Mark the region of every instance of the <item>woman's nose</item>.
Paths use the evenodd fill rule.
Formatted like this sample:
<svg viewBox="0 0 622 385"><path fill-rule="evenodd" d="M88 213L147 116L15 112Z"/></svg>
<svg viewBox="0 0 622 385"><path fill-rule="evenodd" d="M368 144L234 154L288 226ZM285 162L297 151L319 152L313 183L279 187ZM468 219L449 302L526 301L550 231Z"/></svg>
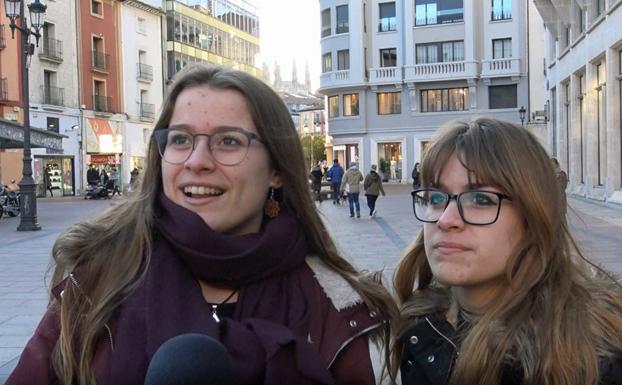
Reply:
<svg viewBox="0 0 622 385"><path fill-rule="evenodd" d="M465 225L459 209L457 201L458 200L452 199L439 218L437 222L439 227L449 229L447 228L458 227Z"/></svg>
<svg viewBox="0 0 622 385"><path fill-rule="evenodd" d="M208 142L209 142L207 137L200 136L195 138L194 148L188 158L184 164L186 168L193 170L197 170L208 169L213 168L215 164L213 157L209 148Z"/></svg>

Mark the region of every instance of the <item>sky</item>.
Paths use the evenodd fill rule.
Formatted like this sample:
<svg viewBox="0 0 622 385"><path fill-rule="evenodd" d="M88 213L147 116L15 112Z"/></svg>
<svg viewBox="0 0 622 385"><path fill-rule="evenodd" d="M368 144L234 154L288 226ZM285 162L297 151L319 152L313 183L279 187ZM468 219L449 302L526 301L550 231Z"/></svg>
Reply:
<svg viewBox="0 0 622 385"><path fill-rule="evenodd" d="M291 80L292 74L292 64L295 59L299 82L304 82L305 62L308 62L311 76L311 84L313 91L319 87L320 64L320 21L319 0L252 0L248 2L256 5L260 20L261 55L258 62L258 67L262 68L262 62L268 62L271 71L270 78L273 79L274 69L274 63L278 62L281 69L281 76L283 80Z"/></svg>

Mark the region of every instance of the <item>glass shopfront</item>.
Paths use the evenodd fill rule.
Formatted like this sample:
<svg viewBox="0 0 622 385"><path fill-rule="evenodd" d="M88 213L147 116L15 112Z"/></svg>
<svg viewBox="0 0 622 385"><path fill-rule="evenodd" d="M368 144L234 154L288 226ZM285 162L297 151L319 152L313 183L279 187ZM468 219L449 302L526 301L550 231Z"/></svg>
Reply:
<svg viewBox="0 0 622 385"><path fill-rule="evenodd" d="M393 142L389 143L378 143L378 165L383 181L398 182L402 181L402 150L400 142Z"/></svg>
<svg viewBox="0 0 622 385"><path fill-rule="evenodd" d="M38 197L53 197L70 196L75 195L75 184L74 161L74 157L55 157L46 156L42 157L35 157L34 162L33 177L37 185L36 190Z"/></svg>

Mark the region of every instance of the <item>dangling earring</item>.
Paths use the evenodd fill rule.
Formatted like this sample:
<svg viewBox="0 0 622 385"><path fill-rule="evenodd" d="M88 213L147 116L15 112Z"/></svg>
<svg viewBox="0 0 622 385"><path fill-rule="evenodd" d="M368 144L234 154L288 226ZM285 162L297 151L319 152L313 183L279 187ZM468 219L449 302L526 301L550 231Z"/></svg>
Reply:
<svg viewBox="0 0 622 385"><path fill-rule="evenodd" d="M266 216L270 218L274 218L278 216L280 211L280 207L279 202L275 200L274 195L275 197L275 190L272 186L270 190L270 195L268 199L266 201L264 205L264 212Z"/></svg>

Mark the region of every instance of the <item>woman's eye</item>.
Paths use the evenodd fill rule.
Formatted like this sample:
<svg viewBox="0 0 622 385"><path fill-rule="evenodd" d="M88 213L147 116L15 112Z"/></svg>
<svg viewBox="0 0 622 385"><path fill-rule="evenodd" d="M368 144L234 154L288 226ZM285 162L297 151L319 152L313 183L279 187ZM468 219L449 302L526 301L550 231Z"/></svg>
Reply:
<svg viewBox="0 0 622 385"><path fill-rule="evenodd" d="M239 137L235 135L224 135L216 138L216 145L224 147L239 146L242 144L242 139Z"/></svg>
<svg viewBox="0 0 622 385"><path fill-rule="evenodd" d="M179 146L180 145L186 145L190 143L191 143L191 139L189 135L181 134L174 134L176 135L172 135L169 141L170 144Z"/></svg>
<svg viewBox="0 0 622 385"><path fill-rule="evenodd" d="M444 195L442 194L431 194L429 198L430 205L437 206L435 205L440 205L444 203L446 199Z"/></svg>
<svg viewBox="0 0 622 385"><path fill-rule="evenodd" d="M491 194L483 193L479 192L475 192L470 200L473 204L483 206L492 205L496 205L495 196Z"/></svg>

